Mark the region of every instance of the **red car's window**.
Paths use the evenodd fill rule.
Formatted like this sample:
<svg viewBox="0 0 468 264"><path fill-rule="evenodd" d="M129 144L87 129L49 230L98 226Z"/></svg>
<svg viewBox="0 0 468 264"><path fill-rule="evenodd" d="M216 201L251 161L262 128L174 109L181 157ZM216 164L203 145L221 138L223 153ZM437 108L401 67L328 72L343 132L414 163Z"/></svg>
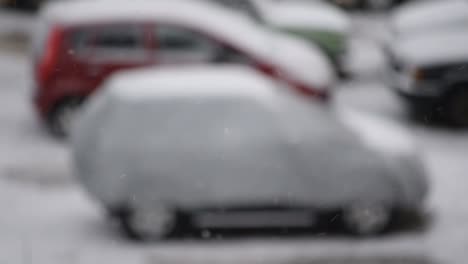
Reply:
<svg viewBox="0 0 468 264"><path fill-rule="evenodd" d="M102 26L95 36L93 42L95 48L107 49L111 50L120 49L132 50L136 50L144 48L145 44L144 32L144 28L138 25L110 25L108 26Z"/></svg>

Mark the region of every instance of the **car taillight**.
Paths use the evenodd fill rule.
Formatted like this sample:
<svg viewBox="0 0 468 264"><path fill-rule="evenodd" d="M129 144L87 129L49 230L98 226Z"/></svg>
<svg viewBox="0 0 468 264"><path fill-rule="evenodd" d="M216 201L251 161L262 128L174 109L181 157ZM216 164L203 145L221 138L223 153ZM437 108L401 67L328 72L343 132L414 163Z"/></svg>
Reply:
<svg viewBox="0 0 468 264"><path fill-rule="evenodd" d="M61 41L63 33L62 29L58 27L53 28L48 37L45 45L43 54L38 60L36 66L36 76L38 81L42 84L46 82L50 78L51 74L54 70L58 61Z"/></svg>

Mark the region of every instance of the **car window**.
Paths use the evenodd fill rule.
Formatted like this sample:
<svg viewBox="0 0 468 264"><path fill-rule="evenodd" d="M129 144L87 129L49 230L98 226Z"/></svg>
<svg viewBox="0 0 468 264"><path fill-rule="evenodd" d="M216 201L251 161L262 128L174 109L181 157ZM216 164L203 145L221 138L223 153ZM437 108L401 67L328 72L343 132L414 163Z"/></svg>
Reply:
<svg viewBox="0 0 468 264"><path fill-rule="evenodd" d="M90 51L92 46L92 42L93 36L92 31L83 28L81 29L77 29L72 32L70 39L70 51L77 54L82 54Z"/></svg>
<svg viewBox="0 0 468 264"><path fill-rule="evenodd" d="M159 53L160 52L196 52L203 53L212 52L216 45L214 42L207 37L201 34L188 29L183 28L175 26L165 25L159 25L156 27L155 34Z"/></svg>
<svg viewBox="0 0 468 264"><path fill-rule="evenodd" d="M247 64L251 61L248 57L232 48L226 46L209 37L197 32L187 29L175 26L165 25L158 25L155 32L157 43L157 58L164 63L197 62L201 62L238 63Z"/></svg>
<svg viewBox="0 0 468 264"><path fill-rule="evenodd" d="M120 25L118 26L106 26L101 28L96 35L93 43L96 48L109 49L117 49L136 50L144 48L144 29L136 25Z"/></svg>
<svg viewBox="0 0 468 264"><path fill-rule="evenodd" d="M91 38L87 33L76 34L75 45L80 48L92 46L93 52L93 60L98 61L119 61L128 62L133 60L136 61L148 60L148 51L145 46L146 46L145 30L143 26L137 24L133 25L111 25L101 26L97 28Z"/></svg>

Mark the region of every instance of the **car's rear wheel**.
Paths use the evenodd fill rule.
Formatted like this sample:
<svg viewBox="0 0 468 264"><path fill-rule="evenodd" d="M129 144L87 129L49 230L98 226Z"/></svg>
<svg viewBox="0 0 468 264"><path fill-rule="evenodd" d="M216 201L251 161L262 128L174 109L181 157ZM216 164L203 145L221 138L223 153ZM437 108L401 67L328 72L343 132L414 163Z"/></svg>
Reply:
<svg viewBox="0 0 468 264"><path fill-rule="evenodd" d="M78 111L84 99L77 97L68 98L59 103L53 110L49 117L48 121L48 125L51 132L55 137L63 138L67 137L70 133Z"/></svg>
<svg viewBox="0 0 468 264"><path fill-rule="evenodd" d="M359 202L351 205L346 208L343 213L343 219L346 229L351 233L358 236L371 236L379 234L386 230L390 222L391 215L391 211L388 207L381 203L365 202Z"/></svg>
<svg viewBox="0 0 468 264"><path fill-rule="evenodd" d="M449 121L455 125L459 126L468 127L468 86L464 89L460 89L452 93L449 97L447 103L447 108L446 106Z"/></svg>
<svg viewBox="0 0 468 264"><path fill-rule="evenodd" d="M158 241L168 236L175 230L176 222L176 217L173 211L163 206L153 206L149 207L136 207L134 208L126 214L119 215L120 227L124 234L131 239L141 241Z"/></svg>

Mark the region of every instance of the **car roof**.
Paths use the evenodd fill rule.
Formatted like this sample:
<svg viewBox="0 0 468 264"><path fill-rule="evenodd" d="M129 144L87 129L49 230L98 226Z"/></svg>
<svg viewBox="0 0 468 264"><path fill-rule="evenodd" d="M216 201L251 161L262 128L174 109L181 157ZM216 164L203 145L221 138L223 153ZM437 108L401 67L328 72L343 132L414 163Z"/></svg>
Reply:
<svg viewBox="0 0 468 264"><path fill-rule="evenodd" d="M325 30L334 31L338 33L347 34L351 28L351 22L346 13L329 3L316 1L303 1L295 0L284 1L264 0L251 0L260 11L263 17L267 22L279 27L321 30Z"/></svg>
<svg viewBox="0 0 468 264"><path fill-rule="evenodd" d="M122 22L146 22L150 21L180 25L198 30L232 44L245 51L258 55L264 54L270 33L267 29L259 25L245 15L204 1L184 0L90 0L75 0L77 1L52 2L46 5L41 11L41 18L49 24L55 23L68 25Z"/></svg>
<svg viewBox="0 0 468 264"><path fill-rule="evenodd" d="M278 85L273 80L248 67L232 65L186 65L188 66L165 67L154 67L124 71L113 76L105 85L105 89L114 96L128 100L151 100L157 98L191 97L200 98L222 97L225 98L251 98L266 102L271 102L276 98L275 85Z"/></svg>
<svg viewBox="0 0 468 264"><path fill-rule="evenodd" d="M393 28L398 33L414 33L420 31L427 32L436 30L438 26L446 24L445 28L453 26L454 23L458 23L462 24L467 19L462 19L468 17L468 1L464 0L453 0L451 1L421 1L411 2L402 6L393 12L390 18L390 21Z"/></svg>
<svg viewBox="0 0 468 264"><path fill-rule="evenodd" d="M116 19L137 20L151 20L159 18L174 17L180 19L181 16L185 16L209 19L215 17L219 18L225 15L227 11L216 6L203 1L187 0L134 0L130 1L126 0L76 0L74 1L65 1L49 2L41 11L42 17L54 18L62 22L77 23L85 23L90 22L115 21ZM224 11L224 13L218 15L217 13Z"/></svg>
<svg viewBox="0 0 468 264"><path fill-rule="evenodd" d="M401 39L392 46L392 52L399 56L404 62L419 65L421 66L428 65L454 63L459 63L468 60L468 46L465 44L468 43L468 30L464 29L454 29L441 32L437 32L413 36Z"/></svg>

